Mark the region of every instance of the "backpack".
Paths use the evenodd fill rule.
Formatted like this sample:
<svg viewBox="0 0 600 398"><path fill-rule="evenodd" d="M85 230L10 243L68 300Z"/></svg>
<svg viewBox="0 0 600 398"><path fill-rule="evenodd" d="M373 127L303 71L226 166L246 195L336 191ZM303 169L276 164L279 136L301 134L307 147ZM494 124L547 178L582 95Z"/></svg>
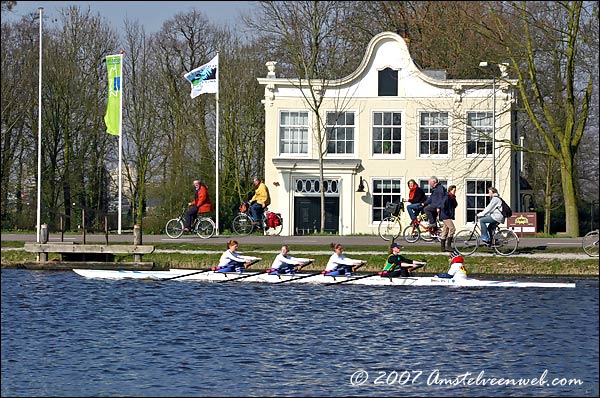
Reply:
<svg viewBox="0 0 600 398"><path fill-rule="evenodd" d="M504 218L508 218L512 216L513 212L510 206L501 198L500 197L501 203L500 212Z"/></svg>

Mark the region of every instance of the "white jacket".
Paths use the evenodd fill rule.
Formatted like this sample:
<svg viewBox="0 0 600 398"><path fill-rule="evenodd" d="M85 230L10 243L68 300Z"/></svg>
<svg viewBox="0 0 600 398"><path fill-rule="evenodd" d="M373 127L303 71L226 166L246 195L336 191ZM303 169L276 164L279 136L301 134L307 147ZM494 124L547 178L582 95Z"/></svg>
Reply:
<svg viewBox="0 0 600 398"><path fill-rule="evenodd" d="M467 277L466 269L464 268L464 264L462 263L453 263L450 268L448 272L448 274L453 276L453 278L458 279L466 279Z"/></svg>
<svg viewBox="0 0 600 398"><path fill-rule="evenodd" d="M351 259L342 254L338 256L335 252L334 254L332 254L328 262L325 270L328 271L332 271L336 269L338 265L353 265L361 260L357 260Z"/></svg>
<svg viewBox="0 0 600 398"><path fill-rule="evenodd" d="M476 215L480 218L486 216L490 216L496 221L501 224L504 223L504 217L502 216L501 209L502 203L500 198L498 194L493 194L489 203L482 211Z"/></svg>
<svg viewBox="0 0 600 398"><path fill-rule="evenodd" d="M299 265L305 262L309 261L309 259L303 258L296 258L289 255L284 256L283 254L279 253L276 258L275 258L271 267L273 269L278 269L285 264L295 265Z"/></svg>
<svg viewBox="0 0 600 398"><path fill-rule="evenodd" d="M236 252L231 252L230 250L226 250L222 255L219 262L219 267L223 267L227 265L231 261L235 261L243 263L248 260L256 260L259 258L257 257L249 256L245 256L240 254Z"/></svg>

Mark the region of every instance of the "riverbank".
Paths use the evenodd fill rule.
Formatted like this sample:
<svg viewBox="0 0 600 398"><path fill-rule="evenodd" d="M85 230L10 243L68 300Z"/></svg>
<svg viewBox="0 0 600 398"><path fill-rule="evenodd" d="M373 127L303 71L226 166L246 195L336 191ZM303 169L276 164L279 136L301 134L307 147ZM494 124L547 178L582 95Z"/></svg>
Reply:
<svg viewBox="0 0 600 398"><path fill-rule="evenodd" d="M539 249L528 247L520 249L513 255L506 257L496 255L485 249L480 248L475 254L465 257L465 263L471 275L497 276L502 275L570 277L598 277L599 271L598 258L589 257L577 250L565 248L549 248ZM167 243L158 243L153 253L144 255L144 262L152 262L156 270L173 268L208 269L217 264L223 249L221 245L209 244ZM427 261L428 265L420 270L420 276L446 272L448 268L448 254L435 251L432 246L422 246L404 245L401 252L408 258L419 261ZM381 271L387 257L385 248L369 246L346 247L345 253L349 258L362 259L369 263L360 270L367 272ZM23 242L13 242L3 241L0 259L1 268L25 268L25 264L33 264L36 260L35 255L22 250ZM305 269L309 271L323 270L332 252L323 249L323 245L303 245L293 248L292 256L315 258L315 263ZM261 270L267 268L278 253L279 245L256 245L248 244L239 249L244 254L260 257L264 260L255 265L252 269ZM115 255L115 263L129 263L133 261L133 256ZM61 256L51 254L49 260L59 261Z"/></svg>

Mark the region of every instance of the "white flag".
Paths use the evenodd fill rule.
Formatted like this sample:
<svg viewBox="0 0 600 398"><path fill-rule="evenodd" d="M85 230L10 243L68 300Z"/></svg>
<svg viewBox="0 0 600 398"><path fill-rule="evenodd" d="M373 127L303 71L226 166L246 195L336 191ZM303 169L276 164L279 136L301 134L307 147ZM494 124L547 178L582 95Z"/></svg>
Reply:
<svg viewBox="0 0 600 398"><path fill-rule="evenodd" d="M218 89L218 76L217 72L218 66L218 54L211 61L183 75L191 84L191 98L195 98L199 95L206 93L217 93Z"/></svg>

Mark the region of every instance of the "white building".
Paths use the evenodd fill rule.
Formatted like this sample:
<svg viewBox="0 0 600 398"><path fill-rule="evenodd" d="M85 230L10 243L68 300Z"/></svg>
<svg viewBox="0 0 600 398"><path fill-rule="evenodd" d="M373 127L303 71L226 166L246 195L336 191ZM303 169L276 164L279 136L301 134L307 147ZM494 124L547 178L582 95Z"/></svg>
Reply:
<svg viewBox="0 0 600 398"><path fill-rule="evenodd" d="M327 149L324 159L324 186L326 190L326 231L341 234L376 234L387 202L397 202L408 197L407 180L414 179L428 192L428 177L436 176L444 186L456 185L458 205L455 223L458 229L473 221L475 214L487 204L487 187L495 185L509 204L518 202L518 163L506 144L501 145L502 140L516 142L514 92L501 67L503 77L483 80L450 80L435 77L418 69L413 62L404 38L394 33L384 32L374 37L369 44L362 62L355 72L344 78L312 86L313 93L324 97L320 115L327 124ZM300 90L310 95L311 87L304 81L276 77L276 62L267 62L268 76L257 80L265 86L265 180L272 197L271 210L282 213L284 221L283 235L303 234L320 228L319 152L314 115ZM356 192L361 178L366 192Z"/></svg>

